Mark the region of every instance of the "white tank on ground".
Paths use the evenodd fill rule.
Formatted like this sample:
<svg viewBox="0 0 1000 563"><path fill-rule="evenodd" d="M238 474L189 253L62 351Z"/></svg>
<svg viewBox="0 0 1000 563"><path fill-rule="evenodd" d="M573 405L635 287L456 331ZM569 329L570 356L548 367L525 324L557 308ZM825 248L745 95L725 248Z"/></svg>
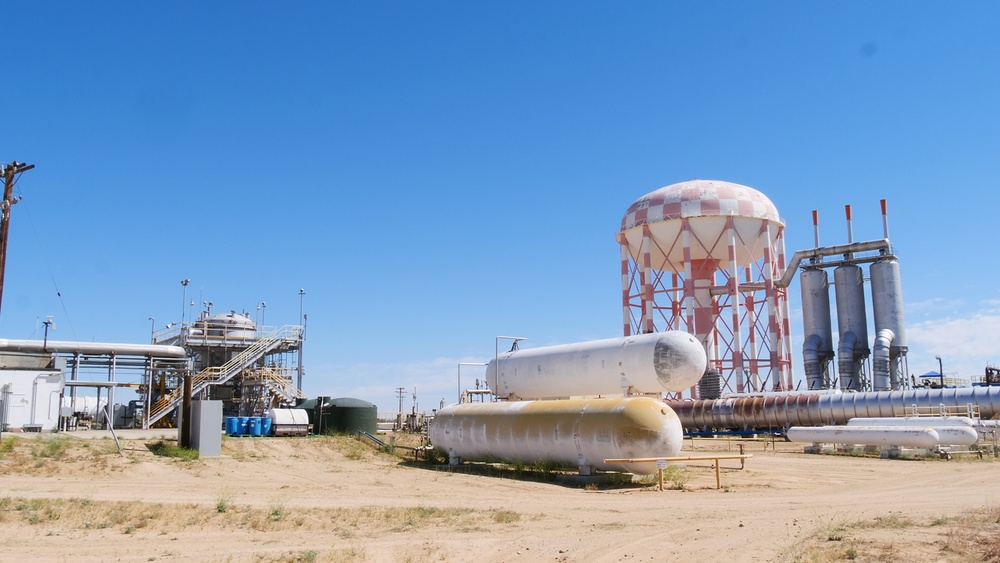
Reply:
<svg viewBox="0 0 1000 563"><path fill-rule="evenodd" d="M272 408L267 411L266 416L272 419L272 432L274 436L303 436L308 434L310 426L307 411L303 409L285 408Z"/></svg>
<svg viewBox="0 0 1000 563"><path fill-rule="evenodd" d="M611 396L633 393L681 392L696 384L706 371L707 359L704 349L692 335L678 331L669 331L578 343L511 351L500 355L486 366L486 381L497 397L515 399L565 398L583 396Z"/></svg>
<svg viewBox="0 0 1000 563"><path fill-rule="evenodd" d="M786 430L786 437L793 442L876 445L881 446L900 446L924 448L931 448L941 445L961 445L966 446L974 444L978 441L978 434L975 429L965 426L919 427L913 426L824 426L820 427L791 427Z"/></svg>
<svg viewBox="0 0 1000 563"><path fill-rule="evenodd" d="M581 474L589 474L594 470L622 470L637 474L650 474L658 471L655 462L619 464L605 464L604 459L623 459L677 456L682 446L683 430L675 413L661 401L648 397L628 398L471 403L452 405L439 411L429 426L428 436L435 449L447 453L452 464L468 461L499 461L528 463L547 462L578 468Z"/></svg>
<svg viewBox="0 0 1000 563"><path fill-rule="evenodd" d="M858 417L850 419L847 423L847 426L898 426L921 427L929 427L964 426L973 427L977 426L977 421L968 416L913 416L911 417Z"/></svg>

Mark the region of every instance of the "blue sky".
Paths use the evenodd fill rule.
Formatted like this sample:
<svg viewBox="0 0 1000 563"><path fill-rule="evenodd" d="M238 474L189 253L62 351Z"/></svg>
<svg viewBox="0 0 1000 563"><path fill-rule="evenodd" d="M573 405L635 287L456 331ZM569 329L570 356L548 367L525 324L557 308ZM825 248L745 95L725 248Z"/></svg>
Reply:
<svg viewBox="0 0 1000 563"><path fill-rule="evenodd" d="M1000 334L999 269L993 247L1000 145L1000 44L994 31L1000 8L991 3L611 2L294 2L44 2L7 4L1 48L7 73L0 94L0 160L34 163L17 187L0 324L2 338L38 338L38 319L55 316L57 340L148 342L151 316L158 327L180 319L183 279L191 278L187 299L215 302L215 311L252 311L265 300L267 324L297 324L300 287L309 319L305 392L363 398L386 410L396 408L395 387L416 388L420 410L455 400L457 363L487 361L494 353L496 334L527 336L532 347L621 335L620 256L614 236L630 202L662 186L694 178L732 181L759 189L775 203L787 224L786 251L812 247L811 210L819 209L823 244L846 243L843 205L853 205L855 240L881 238L880 198L889 200L890 234L902 266L911 373L937 369L936 355L943 355L946 372L969 378L1000 359L994 336ZM796 373L801 369L801 322L797 283L791 295Z"/></svg>

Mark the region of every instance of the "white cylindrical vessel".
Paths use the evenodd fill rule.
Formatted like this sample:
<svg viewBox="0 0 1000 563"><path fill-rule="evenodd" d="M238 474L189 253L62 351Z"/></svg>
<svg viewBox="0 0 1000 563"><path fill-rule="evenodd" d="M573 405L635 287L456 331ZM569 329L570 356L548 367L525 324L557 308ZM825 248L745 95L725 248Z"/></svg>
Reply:
<svg viewBox="0 0 1000 563"><path fill-rule="evenodd" d="M834 426L812 427L790 427L785 434L790 441L799 442L878 445L883 446L903 446L929 448L941 445L956 445L969 446L978 442L978 433L974 428L967 426L932 426Z"/></svg>
<svg viewBox="0 0 1000 563"><path fill-rule="evenodd" d="M280 408L271 408L266 413L267 417L272 418L272 431L275 436L300 435L306 435L309 431L309 422L307 410L291 408L290 409Z"/></svg>
<svg viewBox="0 0 1000 563"><path fill-rule="evenodd" d="M676 456L682 447L683 431L675 413L661 401L648 397L626 397L628 398L472 403L451 405L439 411L429 426L428 436L435 449L447 453L451 462L472 461L514 461L526 463L545 462L578 467L583 475L595 470L621 470L638 474L650 474L658 471L655 462L623 464L605 464L604 459L623 459Z"/></svg>
<svg viewBox="0 0 1000 563"><path fill-rule="evenodd" d="M850 419L847 423L847 426L900 426L923 427L932 427L961 426L974 427L978 424L973 418L962 416L932 416L924 417L916 416L914 417L859 417Z"/></svg>
<svg viewBox="0 0 1000 563"><path fill-rule="evenodd" d="M878 445L883 446L902 446L926 448L931 448L941 443L938 432L930 428L896 427L829 426L821 427L791 427L786 430L786 437L793 442Z"/></svg>
<svg viewBox="0 0 1000 563"><path fill-rule="evenodd" d="M586 342L513 351L499 355L486 366L486 379L491 389L500 398L525 399L564 398L582 396L613 396L632 393L680 392L696 384L706 370L707 358L703 347L689 334L677 330Z"/></svg>

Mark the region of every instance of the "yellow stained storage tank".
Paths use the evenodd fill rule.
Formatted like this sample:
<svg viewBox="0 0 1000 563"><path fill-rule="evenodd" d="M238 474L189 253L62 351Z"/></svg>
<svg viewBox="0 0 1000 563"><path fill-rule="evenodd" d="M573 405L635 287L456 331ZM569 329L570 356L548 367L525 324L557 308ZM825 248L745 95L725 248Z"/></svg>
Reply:
<svg viewBox="0 0 1000 563"><path fill-rule="evenodd" d="M676 456L681 448L684 433L675 412L660 400L649 397L567 400L550 400L457 404L446 407L437 413L427 432L434 448L447 454L452 464L468 461L513 461L525 463L545 462L577 467L581 474L589 474L596 470L621 470L637 474L651 474L657 471L655 462L623 464L605 464L604 459L664 457Z"/></svg>

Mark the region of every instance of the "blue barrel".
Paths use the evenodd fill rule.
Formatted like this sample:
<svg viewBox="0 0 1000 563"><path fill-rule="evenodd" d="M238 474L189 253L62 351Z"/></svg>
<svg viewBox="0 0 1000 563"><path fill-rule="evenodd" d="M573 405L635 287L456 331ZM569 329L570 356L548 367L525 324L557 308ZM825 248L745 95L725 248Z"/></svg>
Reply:
<svg viewBox="0 0 1000 563"><path fill-rule="evenodd" d="M269 436L271 432L272 423L272 419L269 417L261 417L261 435L265 436Z"/></svg>
<svg viewBox="0 0 1000 563"><path fill-rule="evenodd" d="M238 417L238 434L245 435L249 434L249 417Z"/></svg>
<svg viewBox="0 0 1000 563"><path fill-rule="evenodd" d="M225 417L225 426L226 434L233 436L238 434L239 428L239 421L238 417Z"/></svg>
<svg viewBox="0 0 1000 563"><path fill-rule="evenodd" d="M261 417L249 417L249 434L252 436L261 436Z"/></svg>

